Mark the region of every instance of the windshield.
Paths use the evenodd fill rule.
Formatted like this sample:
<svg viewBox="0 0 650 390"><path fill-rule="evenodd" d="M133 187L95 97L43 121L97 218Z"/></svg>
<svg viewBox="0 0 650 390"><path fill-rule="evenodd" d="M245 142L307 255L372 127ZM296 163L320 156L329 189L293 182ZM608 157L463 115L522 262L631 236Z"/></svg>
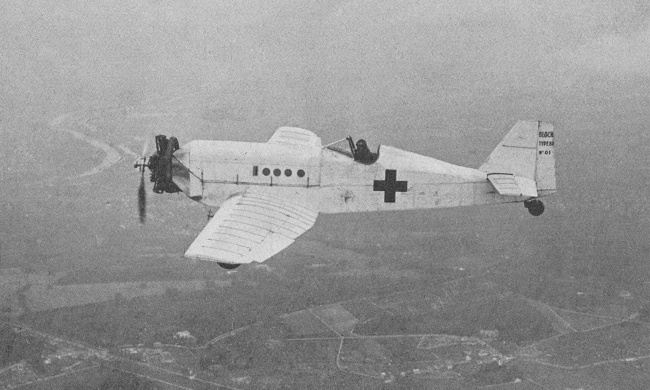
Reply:
<svg viewBox="0 0 650 390"><path fill-rule="evenodd" d="M349 137L348 137L335 142L330 144L326 146L327 149L343 154L351 158L353 158L353 150L351 150L351 146L349 141Z"/></svg>
<svg viewBox="0 0 650 390"><path fill-rule="evenodd" d="M328 149L345 155L353 159L357 162L364 164L371 164L377 161L379 154L379 147L376 153L370 151L365 140L360 139L355 143L351 136L324 146Z"/></svg>

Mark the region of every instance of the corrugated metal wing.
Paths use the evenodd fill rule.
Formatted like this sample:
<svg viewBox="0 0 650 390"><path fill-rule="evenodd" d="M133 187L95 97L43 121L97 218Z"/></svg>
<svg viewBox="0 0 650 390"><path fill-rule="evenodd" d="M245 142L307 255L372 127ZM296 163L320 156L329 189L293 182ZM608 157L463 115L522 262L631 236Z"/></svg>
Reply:
<svg viewBox="0 0 650 390"><path fill-rule="evenodd" d="M257 194L247 193L232 198L226 201L186 251L185 257L195 259L237 264L256 262L263 262L291 244L295 239L313 226L318 214L314 207L289 199L282 199L264 194Z"/></svg>
<svg viewBox="0 0 650 390"><path fill-rule="evenodd" d="M321 139L314 133L308 130L295 127L285 127L279 127L269 140L268 143L284 144L297 145L301 145L320 148L322 146Z"/></svg>

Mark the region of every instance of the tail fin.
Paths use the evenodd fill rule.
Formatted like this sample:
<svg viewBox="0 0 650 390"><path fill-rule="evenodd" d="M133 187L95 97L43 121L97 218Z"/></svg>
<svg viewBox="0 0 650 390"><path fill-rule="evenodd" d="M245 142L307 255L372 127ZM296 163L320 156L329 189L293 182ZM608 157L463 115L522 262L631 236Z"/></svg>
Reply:
<svg viewBox="0 0 650 390"><path fill-rule="evenodd" d="M544 195L556 192L554 137L554 129L552 124L539 121L518 121L490 155L479 169L487 173L502 173L533 180L536 184L539 195Z"/></svg>

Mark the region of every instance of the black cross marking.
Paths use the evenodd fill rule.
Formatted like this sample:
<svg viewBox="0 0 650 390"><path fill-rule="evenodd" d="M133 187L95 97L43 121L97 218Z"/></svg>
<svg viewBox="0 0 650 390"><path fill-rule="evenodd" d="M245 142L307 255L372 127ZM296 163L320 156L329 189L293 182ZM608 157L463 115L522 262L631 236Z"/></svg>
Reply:
<svg viewBox="0 0 650 390"><path fill-rule="evenodd" d="M396 181L396 170L385 169L385 181L375 180L373 188L374 191L384 191L384 203L395 203L395 196L396 192L407 192L407 181Z"/></svg>

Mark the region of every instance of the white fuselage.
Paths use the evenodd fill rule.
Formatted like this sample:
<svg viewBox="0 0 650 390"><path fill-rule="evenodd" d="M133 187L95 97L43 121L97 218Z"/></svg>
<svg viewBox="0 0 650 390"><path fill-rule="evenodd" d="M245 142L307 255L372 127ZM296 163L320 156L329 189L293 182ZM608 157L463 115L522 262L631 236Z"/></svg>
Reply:
<svg viewBox="0 0 650 390"><path fill-rule="evenodd" d="M370 165L355 161L350 155L326 148L299 145L226 141L192 141L174 153L173 180L183 192L193 199L211 207L218 207L231 196L245 192L270 193L297 199L304 198L317 199L320 213L336 213L438 208L480 204L524 201L529 197L500 196L487 179L487 174L480 170L458 166L428 157L387 146L380 147L378 160Z"/></svg>

